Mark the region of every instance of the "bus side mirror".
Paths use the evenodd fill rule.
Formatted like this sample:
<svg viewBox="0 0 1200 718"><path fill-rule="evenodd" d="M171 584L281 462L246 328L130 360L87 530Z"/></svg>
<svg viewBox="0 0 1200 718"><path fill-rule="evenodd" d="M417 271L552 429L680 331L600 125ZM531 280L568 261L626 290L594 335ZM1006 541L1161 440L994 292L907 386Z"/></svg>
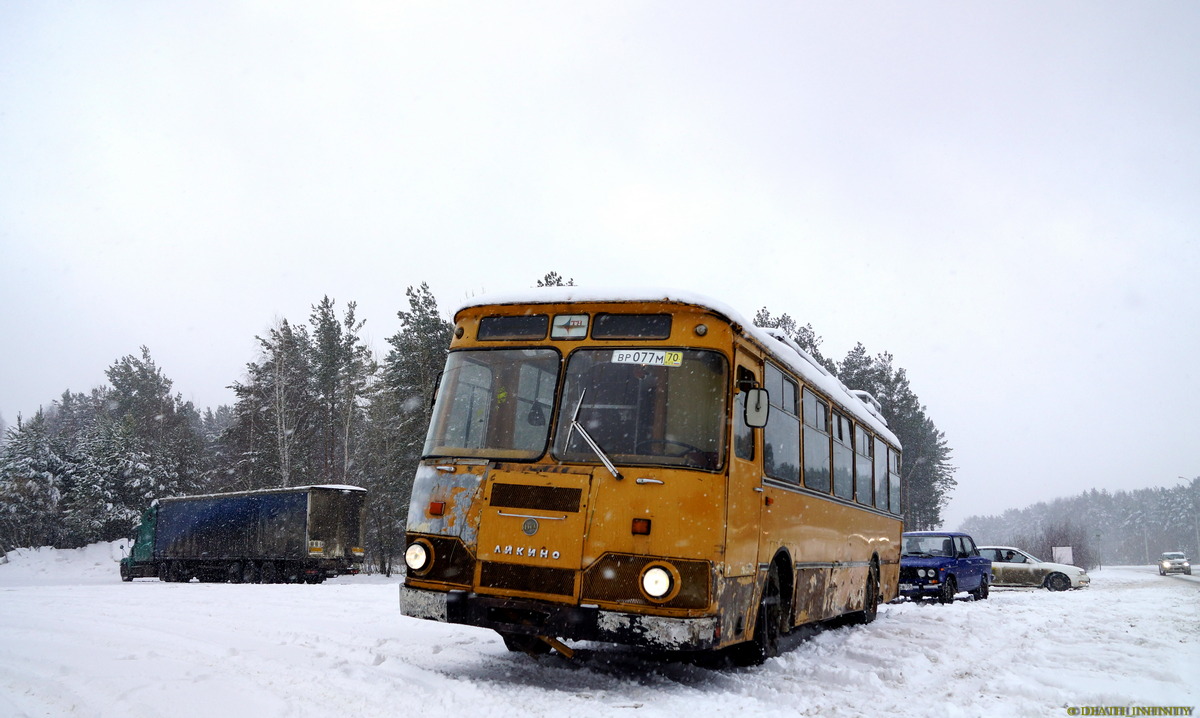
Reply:
<svg viewBox="0 0 1200 718"><path fill-rule="evenodd" d="M751 388L746 391L745 401L744 420L747 426L754 428L760 428L766 425L769 412L769 398L767 390L762 388Z"/></svg>

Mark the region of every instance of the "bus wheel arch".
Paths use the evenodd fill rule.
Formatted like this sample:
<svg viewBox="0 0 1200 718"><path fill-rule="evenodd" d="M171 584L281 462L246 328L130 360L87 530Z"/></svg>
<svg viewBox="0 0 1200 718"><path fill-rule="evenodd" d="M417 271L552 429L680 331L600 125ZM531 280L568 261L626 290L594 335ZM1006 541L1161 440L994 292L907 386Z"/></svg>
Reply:
<svg viewBox="0 0 1200 718"><path fill-rule="evenodd" d="M791 625L792 588L794 584L790 559L782 550L770 563L758 594L759 598L754 616L754 633L750 640L733 647L732 656L735 663L746 666L760 664L769 658L779 655L779 640Z"/></svg>
<svg viewBox="0 0 1200 718"><path fill-rule="evenodd" d="M772 564L777 573L779 579L782 631L789 631L794 625L794 618L795 577L793 569L793 563L787 552L781 550L775 557Z"/></svg>

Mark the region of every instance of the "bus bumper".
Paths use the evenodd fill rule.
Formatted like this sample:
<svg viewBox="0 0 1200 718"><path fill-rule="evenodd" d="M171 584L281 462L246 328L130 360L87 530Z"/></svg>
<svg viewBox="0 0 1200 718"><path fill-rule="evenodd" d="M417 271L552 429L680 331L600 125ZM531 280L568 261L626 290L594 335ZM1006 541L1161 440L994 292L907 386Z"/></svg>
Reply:
<svg viewBox="0 0 1200 718"><path fill-rule="evenodd" d="M718 619L714 616L683 618L636 614L605 610L595 606L578 606L525 599L484 596L460 590L447 592L417 589L400 585L400 606L402 614L416 618L488 628L504 633L548 636L562 639L619 643L663 650L709 650L717 644Z"/></svg>

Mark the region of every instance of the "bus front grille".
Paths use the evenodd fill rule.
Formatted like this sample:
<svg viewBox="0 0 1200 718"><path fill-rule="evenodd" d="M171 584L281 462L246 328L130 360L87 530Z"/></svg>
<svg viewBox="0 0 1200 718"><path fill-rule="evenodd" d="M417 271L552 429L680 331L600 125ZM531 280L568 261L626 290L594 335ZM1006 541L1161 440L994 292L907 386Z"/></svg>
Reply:
<svg viewBox="0 0 1200 718"><path fill-rule="evenodd" d="M480 567L480 587L505 590L570 596L574 595L575 571L563 569L484 561Z"/></svg>
<svg viewBox="0 0 1200 718"><path fill-rule="evenodd" d="M578 512L582 493L580 488L523 485L519 484L495 483L491 488L490 505L499 508L554 511Z"/></svg>

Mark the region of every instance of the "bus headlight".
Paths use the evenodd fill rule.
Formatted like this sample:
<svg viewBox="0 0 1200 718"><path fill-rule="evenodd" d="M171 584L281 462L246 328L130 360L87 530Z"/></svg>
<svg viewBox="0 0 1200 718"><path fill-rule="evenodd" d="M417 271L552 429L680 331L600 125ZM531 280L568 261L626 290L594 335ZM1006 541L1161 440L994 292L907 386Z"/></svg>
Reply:
<svg viewBox="0 0 1200 718"><path fill-rule="evenodd" d="M653 565L643 572L641 579L642 589L651 599L661 599L671 593L674 587L674 579L672 575L663 565Z"/></svg>
<svg viewBox="0 0 1200 718"><path fill-rule="evenodd" d="M430 564L431 551L425 543L417 541L409 546L405 553L405 562L410 571L415 573L419 573L428 568Z"/></svg>

